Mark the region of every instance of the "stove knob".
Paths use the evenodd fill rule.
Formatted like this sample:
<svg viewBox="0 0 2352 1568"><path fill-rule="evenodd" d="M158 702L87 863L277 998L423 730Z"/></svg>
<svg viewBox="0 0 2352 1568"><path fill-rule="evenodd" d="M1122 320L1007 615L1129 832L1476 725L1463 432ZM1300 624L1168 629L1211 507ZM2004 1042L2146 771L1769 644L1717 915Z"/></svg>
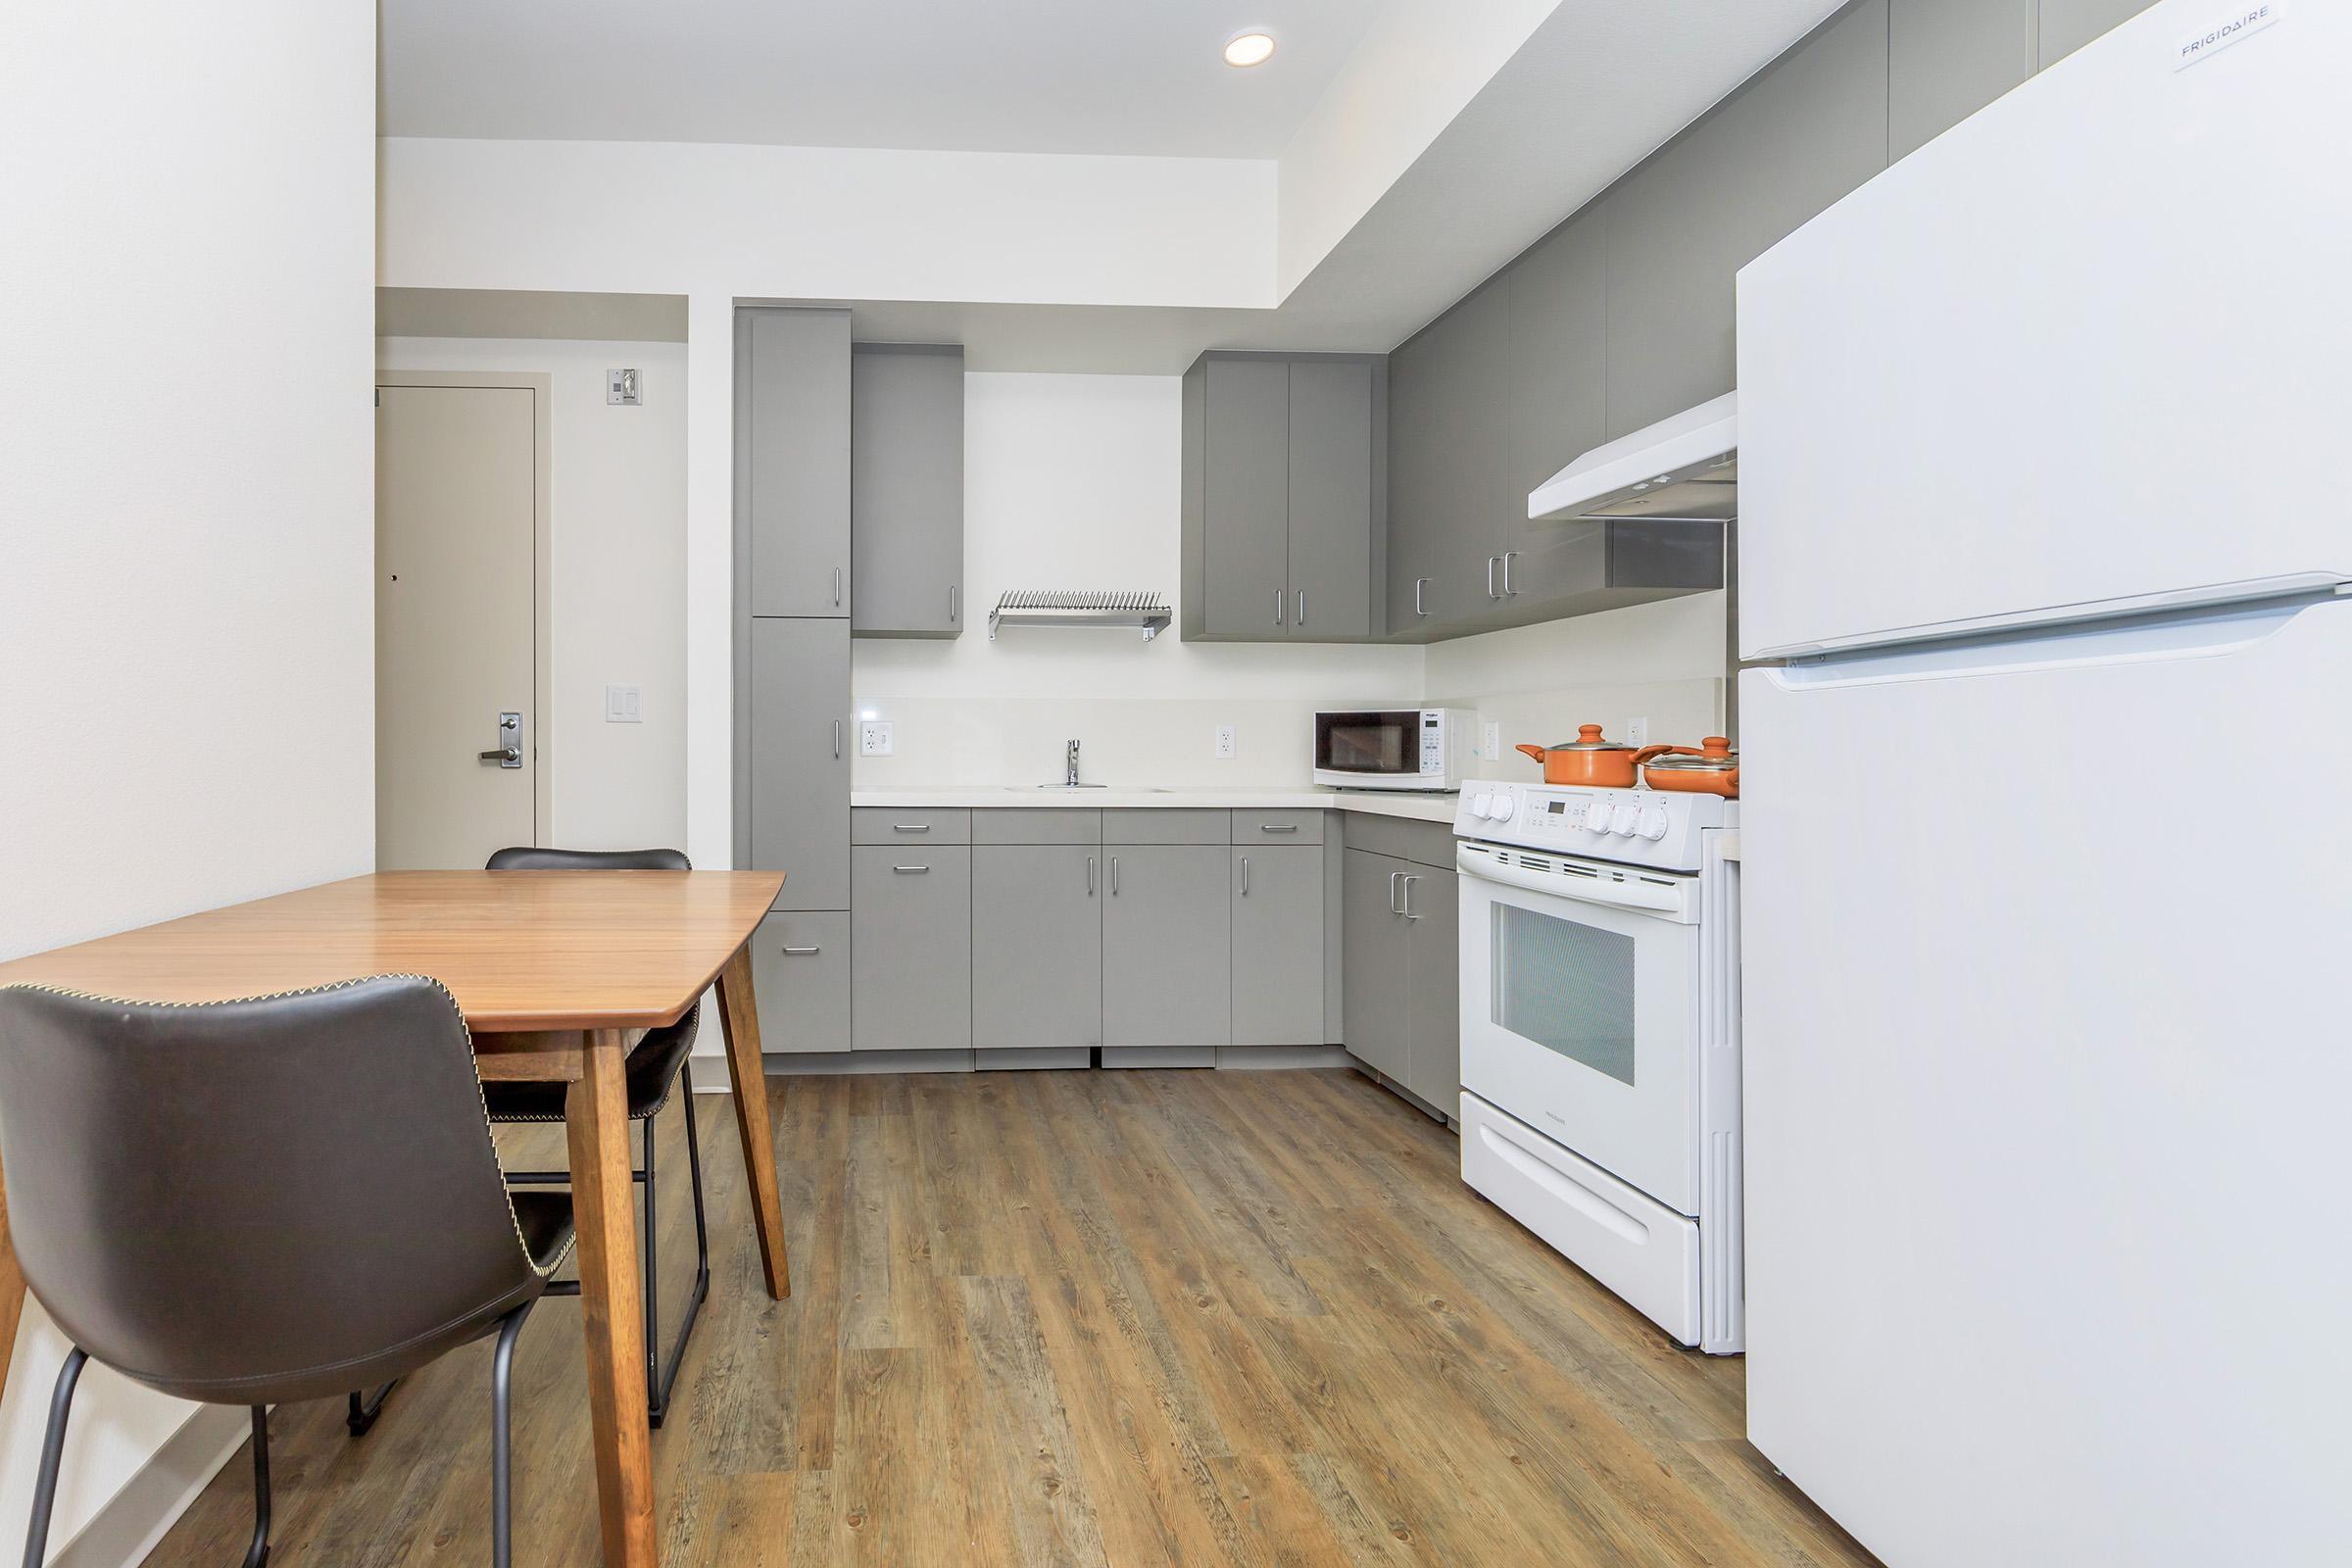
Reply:
<svg viewBox="0 0 2352 1568"><path fill-rule="evenodd" d="M1468 804L1469 812L1473 818L1484 818L1488 813L1492 796L1482 792L1471 797Z"/></svg>
<svg viewBox="0 0 2352 1568"><path fill-rule="evenodd" d="M1640 815L1639 836L1653 841L1663 840L1669 830L1668 812L1661 807L1652 806L1642 808Z"/></svg>
<svg viewBox="0 0 2352 1568"><path fill-rule="evenodd" d="M1589 802L1586 808L1584 823L1587 830L1598 834L1609 832L1614 808L1606 799L1596 797Z"/></svg>
<svg viewBox="0 0 2352 1568"><path fill-rule="evenodd" d="M1508 821L1515 813L1515 800L1510 794L1498 794L1494 800L1489 811L1490 816L1496 821Z"/></svg>
<svg viewBox="0 0 2352 1568"><path fill-rule="evenodd" d="M1630 805L1617 806L1612 813L1610 829L1615 835L1631 837L1635 834L1640 824L1640 808Z"/></svg>

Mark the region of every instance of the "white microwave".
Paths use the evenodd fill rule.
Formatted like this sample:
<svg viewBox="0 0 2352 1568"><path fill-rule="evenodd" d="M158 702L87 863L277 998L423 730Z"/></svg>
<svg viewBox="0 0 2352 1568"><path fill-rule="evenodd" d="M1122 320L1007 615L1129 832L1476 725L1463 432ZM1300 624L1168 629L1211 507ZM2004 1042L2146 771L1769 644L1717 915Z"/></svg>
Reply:
<svg viewBox="0 0 2352 1568"><path fill-rule="evenodd" d="M1316 784L1343 788L1451 791L1459 789L1472 757L1474 712L1465 710L1428 709L1416 710L1319 711L1314 718L1313 779Z"/></svg>

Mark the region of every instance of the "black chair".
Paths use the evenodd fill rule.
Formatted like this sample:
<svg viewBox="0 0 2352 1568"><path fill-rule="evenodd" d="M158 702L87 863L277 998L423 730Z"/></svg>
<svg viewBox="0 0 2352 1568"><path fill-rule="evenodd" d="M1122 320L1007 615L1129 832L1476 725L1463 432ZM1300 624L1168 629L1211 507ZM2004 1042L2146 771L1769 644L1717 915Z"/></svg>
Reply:
<svg viewBox="0 0 2352 1568"><path fill-rule="evenodd" d="M674 1024L648 1032L629 1054L625 1069L630 1117L642 1127L643 1164L632 1173L644 1192L643 1261L643 1305L650 1425L662 1427L674 1384L710 1284L709 1246L690 1060L698 1024L699 1003ZM682 1321L666 1357L661 1352L657 1283L658 1248L655 1119L679 1084L686 1090L683 1110L697 1242L697 1270ZM691 861L680 852L668 849L600 852L513 847L492 854L485 868L492 871L528 870L691 870ZM498 1081L484 1086L490 1118L495 1123L563 1122L564 1115L564 1085ZM509 1183L524 1186L569 1183L568 1171L510 1171Z"/></svg>
<svg viewBox="0 0 2352 1568"><path fill-rule="evenodd" d="M7 1173L10 1226L26 1285L74 1345L54 1388L24 1561L42 1563L73 1392L89 1357L168 1396L251 1408L257 1517L246 1568L267 1561L270 1526L269 1405L340 1395L355 1385L400 1377L471 1341L494 1333L493 1561L511 1561L511 1367L516 1334L573 1242L567 1195L508 1192L487 1125L469 1037L453 997L435 980L385 975L291 994L192 1006L115 1001L27 986L0 988L0 1159Z"/></svg>

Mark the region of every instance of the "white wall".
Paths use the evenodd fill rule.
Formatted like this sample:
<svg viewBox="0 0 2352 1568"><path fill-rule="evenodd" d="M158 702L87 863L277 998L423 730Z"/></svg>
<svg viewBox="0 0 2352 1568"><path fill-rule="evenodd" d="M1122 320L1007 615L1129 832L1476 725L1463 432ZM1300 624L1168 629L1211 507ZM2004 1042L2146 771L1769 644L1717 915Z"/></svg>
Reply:
<svg viewBox="0 0 2352 1568"><path fill-rule="evenodd" d="M257 0L228 24L213 9L95 1L75 6L11 5L0 13L0 673L10 704L0 781L0 957L368 870L373 858L370 337L372 333L374 8L352 0ZM93 1367L75 1406L53 1544L77 1532L193 1411ZM28 1303L0 1415L0 1541L21 1538L48 1394L65 1346L36 1303Z"/></svg>
<svg viewBox="0 0 2352 1568"><path fill-rule="evenodd" d="M1171 631L1147 644L1136 631L1006 628L995 643L987 638L985 613L1005 588L1148 589L1179 603L1180 378L973 372L965 377L965 635L945 641L855 641L852 688L858 707L894 722L896 755L856 760L858 784L1037 783L1060 778L1064 741L1081 739L1086 779L1119 784L1308 784L1310 714L1319 707L1415 702L1422 679L1419 648L1186 644ZM1226 761L1211 758L1212 729L1221 722L1239 727L1240 755Z"/></svg>
<svg viewBox="0 0 2352 1568"><path fill-rule="evenodd" d="M685 554L687 348L673 342L388 338L377 342L377 365L384 369L538 372L550 377L551 681L551 822L541 836L547 844L572 848L684 847L686 827ZM605 722L605 687L627 682L643 687L644 721L635 725ZM606 371L623 366L641 370L642 405L616 406L606 403Z"/></svg>

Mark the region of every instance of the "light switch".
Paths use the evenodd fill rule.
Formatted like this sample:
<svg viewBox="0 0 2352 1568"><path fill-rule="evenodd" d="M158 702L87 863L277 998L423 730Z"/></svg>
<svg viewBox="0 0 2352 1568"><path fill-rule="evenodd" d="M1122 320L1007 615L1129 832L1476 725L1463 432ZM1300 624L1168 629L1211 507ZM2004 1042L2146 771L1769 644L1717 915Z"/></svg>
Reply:
<svg viewBox="0 0 2352 1568"><path fill-rule="evenodd" d="M888 757L894 755L893 725L890 720L860 720L858 733L859 755L865 757Z"/></svg>
<svg viewBox="0 0 2352 1568"><path fill-rule="evenodd" d="M640 723L643 719L642 687L634 684L613 684L607 687L606 720L610 723Z"/></svg>

